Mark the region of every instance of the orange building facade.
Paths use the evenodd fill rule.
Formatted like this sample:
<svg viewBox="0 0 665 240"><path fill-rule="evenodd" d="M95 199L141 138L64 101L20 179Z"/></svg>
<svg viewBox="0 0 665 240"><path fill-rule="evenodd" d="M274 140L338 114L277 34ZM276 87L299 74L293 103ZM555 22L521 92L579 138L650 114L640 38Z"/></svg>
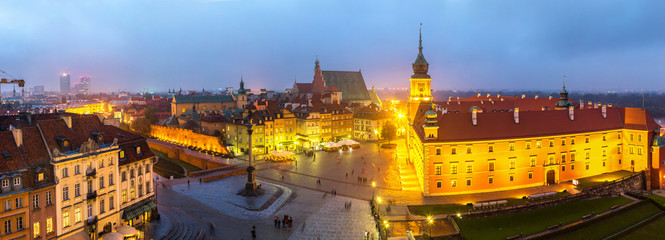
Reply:
<svg viewBox="0 0 665 240"><path fill-rule="evenodd" d="M659 173L659 156L655 156L656 151L652 151L654 139L658 136L659 126L644 109L611 107L598 104L585 107L569 102L565 86L561 93L561 99L555 105L536 110L519 112L519 108L480 112L474 107L468 112L463 111L447 112L443 102L433 102L430 89L431 77L427 74L428 64L423 57L421 44L419 53L413 65L414 74L410 78L411 86L408 111L409 126L407 139L409 161L413 163L423 194L427 196L479 193L548 185L620 170L635 171L646 170L651 185L657 188L663 178Z"/></svg>

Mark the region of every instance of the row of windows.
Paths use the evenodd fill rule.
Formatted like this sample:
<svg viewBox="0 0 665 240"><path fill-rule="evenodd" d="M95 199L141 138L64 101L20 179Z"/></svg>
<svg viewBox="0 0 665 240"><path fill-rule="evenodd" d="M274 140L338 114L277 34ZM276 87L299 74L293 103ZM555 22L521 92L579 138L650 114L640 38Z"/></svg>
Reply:
<svg viewBox="0 0 665 240"><path fill-rule="evenodd" d="M14 198L15 205L14 203L15 209L23 208L23 198L21 197L16 197L17 198ZM6 199L4 202L4 211L7 211L12 210L12 200L10 199ZM51 203L52 205L52 202Z"/></svg>
<svg viewBox="0 0 665 240"><path fill-rule="evenodd" d="M103 168L106 166L110 166L114 164L113 158L109 158L108 160L100 159L98 160L97 165L98 168ZM69 168L64 166L61 170L61 178L66 178L70 176L69 173ZM81 165L75 165L74 168L74 175L78 175L82 173L81 170ZM86 170L89 171L95 168L92 165L92 161L88 161L85 165L86 165ZM124 158L124 151L120 151L120 158ZM140 147L137 147L137 154L141 153ZM107 163L107 165L104 164L105 160Z"/></svg>
<svg viewBox="0 0 665 240"><path fill-rule="evenodd" d="M570 156L569 160L573 163L576 159L576 152L570 152L569 155L565 152L562 152L560 156L560 162L556 162L556 154L548 154L547 162L544 163L544 165L550 165L562 163L566 163L567 159L567 156ZM442 175L443 169L443 163L434 163L434 175ZM488 171L495 171L495 158L487 160L488 167ZM458 163L450 163L450 174L458 174ZM473 161L468 161L470 162L466 162L466 173L473 173ZM530 167L535 167L537 163L537 156L530 156L529 159ZM512 157L514 158L509 158L509 169L516 169L516 158ZM590 148L584 151L585 155L585 159L590 159L591 155ZM607 149L603 147L602 152L602 156L605 157L607 156ZM642 154L641 150L641 146L638 150L638 154L641 155ZM632 147L631 150L632 153Z"/></svg>
<svg viewBox="0 0 665 240"><path fill-rule="evenodd" d="M40 224L41 223L37 222L33 224L33 238L35 239L39 238L41 233L40 230ZM46 233L49 234L53 232L53 220L52 218L48 218L47 220L46 218Z"/></svg>
<svg viewBox="0 0 665 240"><path fill-rule="evenodd" d="M566 146L568 142L572 145L575 145L575 137L568 138L561 138L561 146ZM510 142L508 145L508 151L515 151L515 142ZM450 154L458 154L458 146L451 146ZM473 145L466 145L466 154L471 154L473 149ZM532 141L526 141L525 145L525 149L532 149ZM549 147L555 147L555 139L548 139ZM494 152L495 148L494 144L488 144L488 152ZM542 148L542 140L536 140L536 148ZM436 147L436 155L441 155L442 153L441 147ZM586 134L585 139L585 143L590 143L590 136ZM602 140L607 142L607 134L602 134ZM642 140L641 134L638 134L638 141ZM621 133L617 133L618 139L621 139ZM631 142L633 139L633 133L630 134Z"/></svg>
<svg viewBox="0 0 665 240"><path fill-rule="evenodd" d="M488 183L493 185L494 181L494 177L495 176L492 175L488 176ZM466 178L466 184L467 186L471 186L472 182L472 178L470 178L472 177ZM451 182L451 187L457 187L457 179L452 179ZM516 179L515 178L514 174L510 174L509 177L509 181L512 182ZM533 172L529 170L528 175L528 179L533 179ZM590 170L590 163L586 162L588 163L585 163L585 170ZM437 188L441 188L441 180L437 180L436 183ZM606 168L606 160L602 160L602 166ZM572 164L570 166L570 170L575 170L575 166L576 165ZM566 166L561 166L561 171L564 172L566 171ZM621 164L621 160L619 160L619 164Z"/></svg>
<svg viewBox="0 0 665 240"><path fill-rule="evenodd" d="M38 209L41 207L40 203L40 199L39 195L33 195L32 203L33 209L34 210ZM51 191L47 191L45 195L45 200L46 206L52 205L53 203L52 193Z"/></svg>
<svg viewBox="0 0 665 240"><path fill-rule="evenodd" d="M6 188L10 187L10 179L4 179L1 181L2 187L2 188ZM18 186L21 185L21 177L15 177L14 176L13 181L14 186Z"/></svg>
<svg viewBox="0 0 665 240"><path fill-rule="evenodd" d="M66 185L62 187L62 200L65 201L70 199L69 191L69 187ZM81 188L80 183L78 183L74 185L74 197L78 197L81 196ZM104 176L100 176L98 179L99 187L99 189L102 189L106 187L105 185L105 181ZM113 186L114 184L114 177L112 173L108 175L108 186ZM88 193L92 192L93 190L93 180L88 180L87 184L88 186Z"/></svg>
<svg viewBox="0 0 665 240"><path fill-rule="evenodd" d="M15 225L14 226L12 220L5 220L4 223L4 234L9 234L15 231L20 231L24 229L24 226L23 217L16 217L14 220ZM15 228L12 227L15 226Z"/></svg>
<svg viewBox="0 0 665 240"><path fill-rule="evenodd" d="M82 211L81 207L77 207L74 211L74 224L81 222L83 220L82 215ZM70 217L70 211L65 211L67 212L63 212L62 221L62 226L67 227L71 226ZM102 214L106 212L106 206L105 199L100 199L98 202L99 211L98 214ZM93 203L87 205L87 217L89 218L95 215L94 210ZM115 209L115 205L114 196L110 195L108 199L109 200L108 209L110 211Z"/></svg>

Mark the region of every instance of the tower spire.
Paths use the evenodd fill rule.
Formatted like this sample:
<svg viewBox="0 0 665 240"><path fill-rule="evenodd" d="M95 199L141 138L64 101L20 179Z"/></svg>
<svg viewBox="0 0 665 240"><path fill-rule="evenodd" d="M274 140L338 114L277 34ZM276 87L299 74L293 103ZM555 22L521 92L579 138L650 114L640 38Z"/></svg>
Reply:
<svg viewBox="0 0 665 240"><path fill-rule="evenodd" d="M423 52L422 51L422 47L423 49L422 44L422 22L420 23L419 32L419 51Z"/></svg>
<svg viewBox="0 0 665 240"><path fill-rule="evenodd" d="M563 88L565 91L565 85L566 75L563 75Z"/></svg>

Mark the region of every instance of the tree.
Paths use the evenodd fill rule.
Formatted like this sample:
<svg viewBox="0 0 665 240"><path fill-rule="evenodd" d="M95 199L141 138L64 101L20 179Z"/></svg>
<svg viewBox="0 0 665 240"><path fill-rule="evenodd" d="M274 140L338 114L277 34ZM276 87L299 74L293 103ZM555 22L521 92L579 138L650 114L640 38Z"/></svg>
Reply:
<svg viewBox="0 0 665 240"><path fill-rule="evenodd" d="M138 118L131 123L131 129L135 131L144 135L149 135L150 133L151 128L151 124L149 120L145 118Z"/></svg>
<svg viewBox="0 0 665 240"><path fill-rule="evenodd" d="M381 130L381 138L388 141L390 145L390 141L394 139L396 137L396 133L397 129L395 125L390 121L386 121L384 124L383 128Z"/></svg>
<svg viewBox="0 0 665 240"><path fill-rule="evenodd" d="M146 107L143 111L143 115L145 119L149 120L150 123L153 124L157 123L158 119L155 114L156 110L154 107Z"/></svg>

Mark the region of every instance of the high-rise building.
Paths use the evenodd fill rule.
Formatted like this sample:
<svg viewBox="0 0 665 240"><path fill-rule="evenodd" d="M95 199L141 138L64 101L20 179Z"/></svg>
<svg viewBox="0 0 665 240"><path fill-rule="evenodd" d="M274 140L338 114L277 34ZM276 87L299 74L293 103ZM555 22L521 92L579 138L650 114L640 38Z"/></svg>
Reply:
<svg viewBox="0 0 665 240"><path fill-rule="evenodd" d="M90 81L91 81L89 76L81 76L80 79L81 88L80 88L78 93L81 93L87 95L89 94L90 85Z"/></svg>
<svg viewBox="0 0 665 240"><path fill-rule="evenodd" d="M44 91L44 86L42 85L37 85L39 86L35 86L33 90L33 94L43 94L45 90Z"/></svg>
<svg viewBox="0 0 665 240"><path fill-rule="evenodd" d="M64 73L60 75L60 90L61 94L68 94L70 91L70 74L68 73Z"/></svg>

